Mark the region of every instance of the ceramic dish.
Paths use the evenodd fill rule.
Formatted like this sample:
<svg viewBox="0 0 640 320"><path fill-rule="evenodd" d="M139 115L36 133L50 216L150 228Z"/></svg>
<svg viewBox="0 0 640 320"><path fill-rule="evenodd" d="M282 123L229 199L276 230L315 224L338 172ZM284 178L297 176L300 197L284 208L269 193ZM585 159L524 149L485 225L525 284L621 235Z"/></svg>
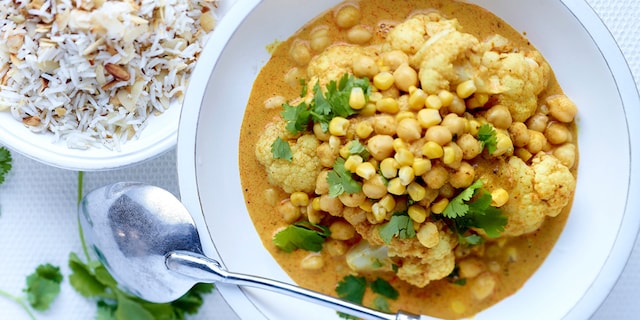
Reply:
<svg viewBox="0 0 640 320"><path fill-rule="evenodd" d="M614 40L592 9L584 1L517 1L501 2L478 0L472 2L486 8L505 20L517 30L524 32L550 63L565 93L576 102L580 110L578 118L580 158L577 189L571 213L565 229L553 250L540 268L517 293L477 315L476 319L520 318L545 319L586 319L596 310L613 286L626 262L638 231L640 202L631 195L637 194L640 181L637 162L640 152L635 148L640 138L638 93L627 65ZM244 205L238 171L238 138L244 110L254 78L269 57L265 47L276 39L286 39L307 21L336 4L337 0L306 2L291 0L251 0L238 3L219 26L196 69L186 96L185 104L200 107L182 111L178 140L178 169L182 200L195 217L202 233L210 232L212 241L204 243L205 250L232 271L259 275L284 281L291 282L260 242ZM337 319L336 312L267 292L220 285L219 290L242 319L289 319L303 316L307 319Z"/></svg>

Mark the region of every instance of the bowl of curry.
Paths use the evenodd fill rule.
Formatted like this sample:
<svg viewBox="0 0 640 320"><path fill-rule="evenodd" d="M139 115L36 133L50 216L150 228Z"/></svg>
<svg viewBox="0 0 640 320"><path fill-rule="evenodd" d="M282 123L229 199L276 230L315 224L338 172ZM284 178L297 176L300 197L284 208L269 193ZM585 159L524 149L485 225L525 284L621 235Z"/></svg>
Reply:
<svg viewBox="0 0 640 320"><path fill-rule="evenodd" d="M638 228L637 204L628 196L635 187L631 143L638 133L630 120L639 102L626 64L606 29L586 5L547 0L542 3L432 0L416 1L365 0L340 2L304 3L290 0L247 1L234 6L216 31L196 70L201 80L190 86L184 103L196 108L182 112L178 148L178 164L182 198L211 240L203 245L230 270L282 280L390 313L400 309L433 318L584 318L593 313L609 291L625 263ZM258 290L220 286L221 292L241 318L350 318L346 315Z"/></svg>

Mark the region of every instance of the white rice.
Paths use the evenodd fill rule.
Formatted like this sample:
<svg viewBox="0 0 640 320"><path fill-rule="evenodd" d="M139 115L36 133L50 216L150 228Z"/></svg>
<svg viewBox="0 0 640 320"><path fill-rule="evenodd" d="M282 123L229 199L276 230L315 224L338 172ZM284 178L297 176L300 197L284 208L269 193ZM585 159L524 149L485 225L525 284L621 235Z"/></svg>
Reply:
<svg viewBox="0 0 640 320"><path fill-rule="evenodd" d="M181 99L186 89L188 77L214 24L216 0L187 1L171 0L129 0L121 1L99 0L42 0L28 1L0 0L0 111L10 112L17 121L21 121L34 133L52 133L55 141L66 143L69 148L87 149L97 146L119 151L121 144L138 137L150 118L162 112ZM129 75L129 79L117 78L104 67L108 64L117 65Z"/></svg>

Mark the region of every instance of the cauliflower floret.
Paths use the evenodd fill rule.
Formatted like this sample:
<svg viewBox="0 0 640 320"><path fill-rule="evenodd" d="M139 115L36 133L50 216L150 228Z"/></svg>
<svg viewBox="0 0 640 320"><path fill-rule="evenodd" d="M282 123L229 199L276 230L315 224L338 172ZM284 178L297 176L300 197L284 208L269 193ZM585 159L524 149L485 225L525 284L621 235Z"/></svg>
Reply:
<svg viewBox="0 0 640 320"><path fill-rule="evenodd" d="M508 159L507 163L498 164L488 163L479 167L480 177L488 190L503 188L508 191L510 199L501 209L508 218L508 222L503 233L506 236L517 236L535 231L541 226L547 216L556 217L569 203L575 189L576 181L570 170L554 157L540 152L532 160L531 166L529 166L519 158L514 156Z"/></svg>
<svg viewBox="0 0 640 320"><path fill-rule="evenodd" d="M523 122L535 113L538 106L538 96L546 87L550 74L550 68L538 51L501 53L493 51L487 51L482 55L480 71L476 79L477 92L492 94L496 94L497 102L508 107L510 111L514 121Z"/></svg>
<svg viewBox="0 0 640 320"><path fill-rule="evenodd" d="M444 30L460 30L462 28L457 19L446 20L436 13L432 13L427 15L423 14L418 14L413 16L404 22L397 25L389 32L386 39L391 49L400 50L410 55L414 54L421 48L428 38Z"/></svg>
<svg viewBox="0 0 640 320"><path fill-rule="evenodd" d="M307 75L310 80L308 85L313 86L320 78L320 85L324 86L331 81L338 81L346 73L353 74L353 61L355 57L364 55L376 59L375 49L371 48L364 48L359 46L343 45L335 45L326 49L321 53L313 57L309 63L307 69Z"/></svg>
<svg viewBox="0 0 640 320"><path fill-rule="evenodd" d="M255 150L256 156L258 160L266 169L269 183L273 185L281 187L285 192L290 193L298 191L309 193L313 192L315 188L316 176L318 176L322 168L316 151L320 143L318 139L312 134L303 135L297 138L293 137L285 128L286 123L281 120L277 120L268 124L257 142ZM292 161L281 159L275 159L271 151L271 146L278 137L286 140L290 145L293 156Z"/></svg>

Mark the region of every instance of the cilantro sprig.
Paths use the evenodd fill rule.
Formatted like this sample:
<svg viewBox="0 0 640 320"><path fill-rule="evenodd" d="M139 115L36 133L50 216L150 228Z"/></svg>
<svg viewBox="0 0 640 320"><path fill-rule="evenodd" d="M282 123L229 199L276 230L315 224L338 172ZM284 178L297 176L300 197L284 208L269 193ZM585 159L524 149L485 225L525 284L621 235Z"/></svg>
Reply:
<svg viewBox="0 0 640 320"><path fill-rule="evenodd" d="M288 226L274 235L272 241L277 247L286 252L291 252L297 249L301 249L309 251L318 252L322 249L323 244L326 238L331 235L328 227L305 221L300 221Z"/></svg>
<svg viewBox="0 0 640 320"><path fill-rule="evenodd" d="M490 193L483 189L483 180L477 180L451 200L443 212L443 216L450 219L453 223L453 229L456 230L462 242L473 245L481 242L482 238L477 235L466 235L466 232L473 228L478 228L483 230L488 237L493 238L498 238L503 231L508 221L506 216L502 214L501 210L495 207L491 206L491 197Z"/></svg>
<svg viewBox="0 0 640 320"><path fill-rule="evenodd" d="M4 147L0 147L0 184L1 184L5 181L5 177L7 173L11 170L12 166L12 157L10 151Z"/></svg>
<svg viewBox="0 0 640 320"><path fill-rule="evenodd" d="M416 236L412 220L406 212L402 212L400 213L396 213L391 217L389 221L379 226L378 229L379 234L383 241L387 244L391 243L392 237L397 237L401 239L407 239L412 238Z"/></svg>
<svg viewBox="0 0 640 320"><path fill-rule="evenodd" d="M386 312L390 311L388 299L395 300L398 298L399 294L395 288L384 279L378 278L372 281L368 281L364 276L347 275L337 285L336 292L340 298L350 302L362 305L367 288L370 288L375 295L376 295L373 301L373 307L378 310ZM355 317L338 311L339 317L346 319L359 319Z"/></svg>
<svg viewBox="0 0 640 320"><path fill-rule="evenodd" d="M17 303L28 315L32 320L36 319L30 308L39 311L44 311L48 310L53 302L59 295L63 278L59 267L47 263L37 266L34 272L30 274L26 278L26 286L23 290L25 296L16 296L2 290L0 290L0 295Z"/></svg>
<svg viewBox="0 0 640 320"><path fill-rule="evenodd" d="M297 134L308 129L309 125L313 123L320 123L324 132L328 131L328 127L330 120L337 116L346 118L358 112L349 106L349 98L352 88L357 87L363 88L366 100L371 92L371 87L368 78L358 78L346 73L339 81L331 81L327 85L324 92L317 82L313 88L313 97L309 103L303 102L297 105L293 106L287 103L283 104L283 110L280 114L287 123L286 129L293 134ZM306 85L303 89L302 96L306 95Z"/></svg>
<svg viewBox="0 0 640 320"><path fill-rule="evenodd" d="M489 124L485 123L479 127L478 132L478 139L480 142L483 149L486 148L490 154L494 153L497 148L497 135L495 129Z"/></svg>
<svg viewBox="0 0 640 320"><path fill-rule="evenodd" d="M359 192L361 190L362 186L361 182L355 180L351 172L345 168L345 160L339 157L335 162L332 170L328 172L327 179L329 186L329 191L328 195L334 197L338 196L345 192L351 194Z"/></svg>
<svg viewBox="0 0 640 320"><path fill-rule="evenodd" d="M271 147L271 151L274 159L284 159L290 161L292 161L293 157L293 154L290 146L289 143L284 140L280 137L278 137L274 142Z"/></svg>

